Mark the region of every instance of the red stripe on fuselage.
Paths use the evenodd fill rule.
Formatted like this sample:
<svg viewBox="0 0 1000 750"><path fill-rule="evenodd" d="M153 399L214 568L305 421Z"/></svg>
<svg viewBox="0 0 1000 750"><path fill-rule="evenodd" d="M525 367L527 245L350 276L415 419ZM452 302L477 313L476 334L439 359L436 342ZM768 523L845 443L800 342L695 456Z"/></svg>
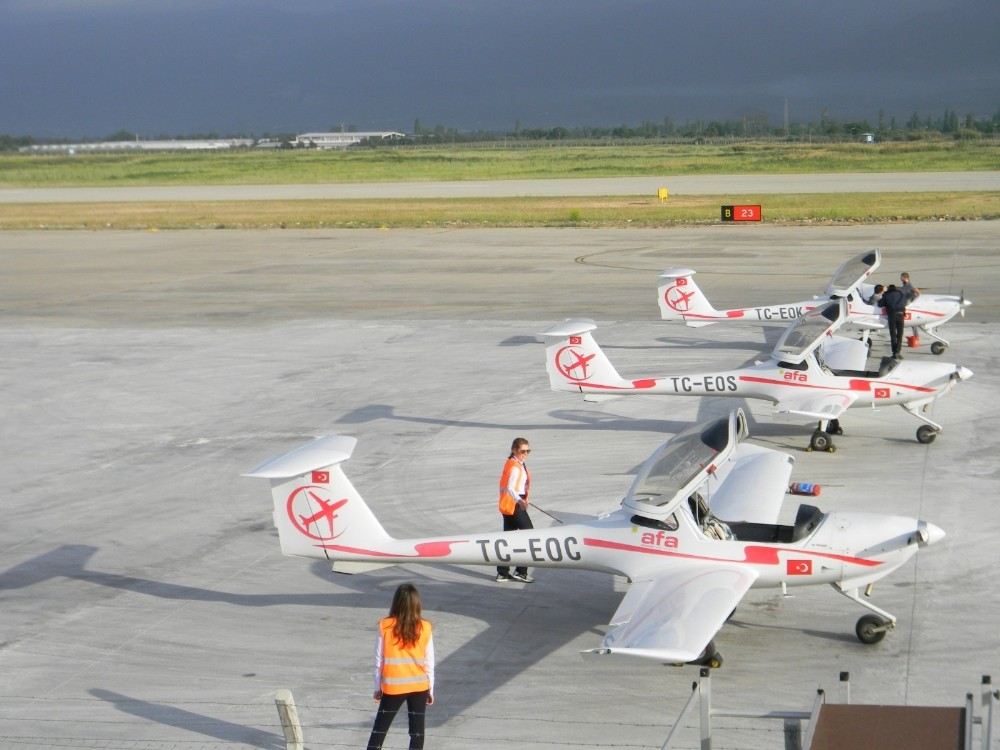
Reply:
<svg viewBox="0 0 1000 750"><path fill-rule="evenodd" d="M738 376L739 381L803 388L839 391L868 391L872 385L886 386L912 390L917 392L934 393L936 389L928 387L877 380L851 379L849 388L834 386L819 385L745 375Z"/></svg>
<svg viewBox="0 0 1000 750"><path fill-rule="evenodd" d="M452 540L450 541L437 541L421 543L414 546L416 555L410 555L357 548L340 545L317 545L318 547L329 550L373 557L396 557L419 558L430 558L443 557L451 554L451 546L455 544L467 543L469 540Z"/></svg>
<svg viewBox="0 0 1000 750"><path fill-rule="evenodd" d="M810 555L814 557L835 560L865 567L881 566L881 561L836 554L819 552L800 548L772 547L757 545L744 545L744 560L688 554L662 549L645 547L606 540L585 537L582 542L587 546L686 559L761 565L779 565L778 552L786 552L797 555Z"/></svg>

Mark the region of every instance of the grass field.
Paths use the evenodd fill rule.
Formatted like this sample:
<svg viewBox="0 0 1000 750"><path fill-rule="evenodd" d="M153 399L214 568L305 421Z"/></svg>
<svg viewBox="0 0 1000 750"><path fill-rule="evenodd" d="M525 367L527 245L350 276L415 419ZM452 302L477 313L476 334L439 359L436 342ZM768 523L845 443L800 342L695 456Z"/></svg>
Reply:
<svg viewBox="0 0 1000 750"><path fill-rule="evenodd" d="M799 195L695 196L672 198L664 204L653 198L624 197L397 200L335 200L96 204L40 204L0 205L0 229L39 229L325 228L560 227L657 227L719 222L721 203L761 203L765 223L817 223L1000 219L1000 193L956 193L815 194Z"/></svg>
<svg viewBox="0 0 1000 750"><path fill-rule="evenodd" d="M455 146L318 151L314 150L180 153L44 155L0 154L0 188L83 186L152 186L489 180L704 174L759 174L1000 170L1000 141L935 141L865 144L744 143L695 145L519 146ZM768 223L809 223L1000 219L1000 193L920 193L673 197L667 204L648 197L265 201L102 204L0 204L0 229L133 229L327 227L651 227L718 222L721 203L760 203Z"/></svg>
<svg viewBox="0 0 1000 750"><path fill-rule="evenodd" d="M309 183L511 179L708 174L735 174L891 171L956 171L1000 169L1000 141L962 141L936 140L899 143L862 144L750 143L687 145L530 146L513 148L477 146L416 147L323 151L311 150L180 153L48 155L0 154L0 187L113 186L248 184L304 184Z"/></svg>

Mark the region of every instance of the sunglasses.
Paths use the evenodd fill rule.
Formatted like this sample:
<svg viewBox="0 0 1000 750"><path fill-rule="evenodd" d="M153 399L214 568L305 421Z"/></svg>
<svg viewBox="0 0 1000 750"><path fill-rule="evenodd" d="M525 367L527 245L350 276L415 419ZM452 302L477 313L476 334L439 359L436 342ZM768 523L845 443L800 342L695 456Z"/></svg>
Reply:
<svg viewBox="0 0 1000 750"><path fill-rule="evenodd" d="M518 453L523 454L529 454L531 453L531 449L520 449L519 448Z"/></svg>

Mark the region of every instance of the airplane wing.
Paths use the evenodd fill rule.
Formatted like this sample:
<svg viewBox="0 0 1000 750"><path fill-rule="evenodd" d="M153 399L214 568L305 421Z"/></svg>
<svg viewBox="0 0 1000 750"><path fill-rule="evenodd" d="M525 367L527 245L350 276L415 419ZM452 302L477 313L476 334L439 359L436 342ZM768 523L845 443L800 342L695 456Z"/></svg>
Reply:
<svg viewBox="0 0 1000 750"><path fill-rule="evenodd" d="M716 564L712 565L694 565L681 571L634 582L612 618L608 632L596 653L622 654L668 662L685 662L697 659L757 577L757 572L745 566Z"/></svg>
<svg viewBox="0 0 1000 750"><path fill-rule="evenodd" d="M721 483L708 497L708 504L713 514L724 521L776 524L788 489L794 459L787 454L743 442L739 447L737 457L726 474L722 476L722 469L717 474Z"/></svg>
<svg viewBox="0 0 1000 750"><path fill-rule="evenodd" d="M804 416L815 419L837 419L852 405L857 398L857 394L842 392L832 393L800 393L783 397L775 406L775 412Z"/></svg>

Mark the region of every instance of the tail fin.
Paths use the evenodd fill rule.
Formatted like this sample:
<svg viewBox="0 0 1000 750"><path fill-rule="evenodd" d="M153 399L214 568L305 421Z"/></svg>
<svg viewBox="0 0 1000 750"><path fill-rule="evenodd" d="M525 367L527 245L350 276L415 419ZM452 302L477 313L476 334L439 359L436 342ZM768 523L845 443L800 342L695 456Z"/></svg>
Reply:
<svg viewBox="0 0 1000 750"><path fill-rule="evenodd" d="M546 337L546 366L552 390L589 393L614 394L635 389L632 381L623 380L589 332L597 328L594 321L586 319L570 319L548 329L541 334Z"/></svg>
<svg viewBox="0 0 1000 750"><path fill-rule="evenodd" d="M688 326L697 327L709 325L717 319L725 319L726 315L716 310L693 280L694 270L683 268L673 268L665 271L659 275L658 299L662 320L684 320Z"/></svg>
<svg viewBox="0 0 1000 750"><path fill-rule="evenodd" d="M244 476L270 479L274 507L273 520L278 531L282 552L286 555L333 560L333 556L328 547L335 538L337 547L350 546L369 547L391 539L340 467L340 463L350 459L357 441L352 437L334 435L321 438L262 464ZM354 563L355 567L343 572L360 572L365 568L381 566Z"/></svg>

